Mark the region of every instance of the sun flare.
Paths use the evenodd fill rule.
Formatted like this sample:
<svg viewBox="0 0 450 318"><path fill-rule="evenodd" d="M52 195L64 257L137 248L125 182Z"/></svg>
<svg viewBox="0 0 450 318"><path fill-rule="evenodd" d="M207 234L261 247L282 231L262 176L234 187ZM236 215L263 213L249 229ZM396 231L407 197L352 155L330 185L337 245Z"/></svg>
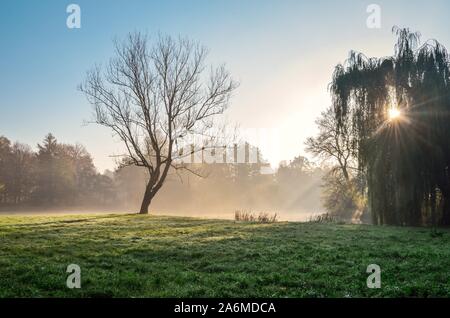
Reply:
<svg viewBox="0 0 450 318"><path fill-rule="evenodd" d="M397 120L401 115L401 111L397 108L390 108L388 112L388 116L390 121Z"/></svg>

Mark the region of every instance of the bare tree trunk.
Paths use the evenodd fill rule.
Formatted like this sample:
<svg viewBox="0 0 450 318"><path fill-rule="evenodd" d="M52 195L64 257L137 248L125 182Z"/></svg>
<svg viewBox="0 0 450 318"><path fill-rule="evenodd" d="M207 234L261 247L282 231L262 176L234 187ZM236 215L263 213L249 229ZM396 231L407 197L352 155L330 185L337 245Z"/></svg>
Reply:
<svg viewBox="0 0 450 318"><path fill-rule="evenodd" d="M145 191L141 206L139 214L148 214L149 210L149 207L154 196L154 192L152 190L152 185L150 184L148 184Z"/></svg>

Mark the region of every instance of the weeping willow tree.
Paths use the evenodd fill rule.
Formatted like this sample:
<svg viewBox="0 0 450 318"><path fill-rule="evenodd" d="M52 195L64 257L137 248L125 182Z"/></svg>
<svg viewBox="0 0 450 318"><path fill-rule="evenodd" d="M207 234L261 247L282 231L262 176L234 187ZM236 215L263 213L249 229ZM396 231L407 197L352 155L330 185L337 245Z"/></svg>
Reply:
<svg viewBox="0 0 450 318"><path fill-rule="evenodd" d="M366 195L374 224L413 225L450 225L450 180L449 175L450 157L450 61L446 48L434 40L420 44L420 34L411 32L407 29L394 28L393 31L397 37L394 56L380 58L368 58L361 53L351 52L348 60L335 68L330 89L333 98L334 110L339 126L350 123L352 133L356 140L354 154L367 182L359 190Z"/></svg>

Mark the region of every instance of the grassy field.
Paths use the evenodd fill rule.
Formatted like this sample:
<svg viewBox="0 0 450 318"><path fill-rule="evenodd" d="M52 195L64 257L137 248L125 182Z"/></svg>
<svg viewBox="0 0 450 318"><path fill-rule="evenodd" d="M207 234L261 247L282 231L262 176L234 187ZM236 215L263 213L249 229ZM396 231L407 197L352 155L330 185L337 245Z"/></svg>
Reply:
<svg viewBox="0 0 450 318"><path fill-rule="evenodd" d="M450 232L442 229L439 235L432 235L430 229L308 223L246 224L228 221L129 215L81 215L77 216L22 216L0 217L0 297L250 297L395 297L450 296ZM67 289L66 284L66 268L73 262L81 267L82 289ZM380 265L382 270L382 289L368 289L366 267L373 263Z"/></svg>

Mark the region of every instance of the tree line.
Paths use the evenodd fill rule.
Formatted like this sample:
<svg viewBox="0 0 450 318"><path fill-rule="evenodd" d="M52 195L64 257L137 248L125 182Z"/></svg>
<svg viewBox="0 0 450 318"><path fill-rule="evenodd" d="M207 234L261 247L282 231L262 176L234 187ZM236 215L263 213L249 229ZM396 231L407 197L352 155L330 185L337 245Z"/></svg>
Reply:
<svg viewBox="0 0 450 318"><path fill-rule="evenodd" d="M321 168L314 165L303 157L298 157L291 161L281 164L276 172L268 174L263 172L264 163L206 163L189 165L189 169L201 169L202 176L193 174L187 170L179 171L171 170L167 178L165 185L152 204L155 210L170 212L182 212L199 214L232 217L235 210L268 212L282 214L292 219L300 219L315 213L323 212L321 201L321 185L324 172ZM140 201L144 193L143 185L148 177L143 169L132 166L127 166L117 170L116 181L121 182L119 195L128 205L127 210L138 210Z"/></svg>
<svg viewBox="0 0 450 318"><path fill-rule="evenodd" d="M52 134L48 134L37 146L35 152L30 146L18 142L12 143L5 137L0 137L0 206L4 209L30 209L35 210L51 208L65 209L76 208L84 208L94 210L108 210L139 211L149 176L146 169L129 164L126 159L121 160L114 171L97 172L89 153L80 143L75 145L60 143ZM259 152L258 162L250 162L246 153L247 161L242 163L211 163L205 162L188 164L184 170L169 169L165 185L153 203L155 210L167 213L209 215L231 217L235 210L278 212L290 213L292 218L299 217L301 212L312 213L322 212L320 186L324 172L321 168L314 165L305 158L300 156L289 162L282 163L275 173L266 173L267 165ZM199 172L194 175L191 171Z"/></svg>
<svg viewBox="0 0 450 318"><path fill-rule="evenodd" d="M4 136L0 136L0 204L4 206L22 206L31 205L35 207L80 206L81 204L100 205L105 204L111 198L113 189L109 177L98 173L94 166L92 158L84 146L78 144L74 145L59 143L52 134L48 134L38 146L36 152L28 145L18 142L13 143Z"/></svg>

